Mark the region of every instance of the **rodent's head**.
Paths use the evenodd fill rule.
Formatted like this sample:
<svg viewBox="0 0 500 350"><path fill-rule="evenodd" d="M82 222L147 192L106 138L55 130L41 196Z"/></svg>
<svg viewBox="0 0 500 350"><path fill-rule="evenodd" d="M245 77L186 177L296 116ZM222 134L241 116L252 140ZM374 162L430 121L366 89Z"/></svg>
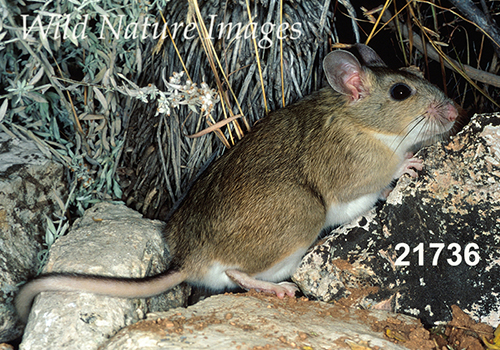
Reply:
<svg viewBox="0 0 500 350"><path fill-rule="evenodd" d="M367 46L358 44L357 46L364 64L363 66L354 55L347 51L339 50L329 53L325 58L323 64L325 73L329 83L334 90L345 96L346 107L351 111L347 115L361 126L373 131L381 137L393 137L400 138L398 145L406 149L418 143L435 137L450 130L456 120L458 113L452 101L445 96L443 92L425 80L421 75L410 69L394 70L389 69L375 52Z"/></svg>

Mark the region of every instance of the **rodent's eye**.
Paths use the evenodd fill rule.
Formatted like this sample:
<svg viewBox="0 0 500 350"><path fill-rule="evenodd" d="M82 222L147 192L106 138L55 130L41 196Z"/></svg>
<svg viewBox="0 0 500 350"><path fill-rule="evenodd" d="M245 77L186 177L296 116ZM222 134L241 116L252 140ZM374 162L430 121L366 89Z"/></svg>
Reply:
<svg viewBox="0 0 500 350"><path fill-rule="evenodd" d="M390 93L392 98L399 101L405 100L407 98L412 94L412 89L407 85L403 83L397 83L391 87Z"/></svg>

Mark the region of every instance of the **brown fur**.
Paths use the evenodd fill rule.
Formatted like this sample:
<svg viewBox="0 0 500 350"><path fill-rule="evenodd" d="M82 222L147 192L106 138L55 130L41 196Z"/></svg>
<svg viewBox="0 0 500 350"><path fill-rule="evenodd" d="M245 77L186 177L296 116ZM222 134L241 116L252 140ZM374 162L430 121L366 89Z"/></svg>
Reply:
<svg viewBox="0 0 500 350"><path fill-rule="evenodd" d="M216 275L224 282L224 272L234 281L247 288L255 287L282 295L283 291L273 283L260 284L252 277L278 266L292 256L289 266L293 267L300 257L295 257L313 244L325 222L328 210L371 194L381 193L391 182L402 163L409 147L440 132L446 131L457 115L449 100L437 89L418 76L404 71L393 71L383 67L371 49L362 47L376 67L362 69L350 53L338 52L325 61L326 74L333 89L329 87L316 92L295 104L272 113L257 124L253 131L206 170L193 186L181 205L169 220L165 233L165 241L173 256L172 269L160 278L162 283L155 283L156 279L149 280L155 287L155 292L169 288L183 280L193 283L205 284L219 263L223 271ZM23 289L18 300L20 313L29 308L33 296L44 290L88 290L99 293L99 289L91 286L99 277L75 277L59 277L53 281L48 276L41 278L49 281L36 288L36 280ZM132 280L124 284L105 279L111 287L101 294L142 297L150 294L143 288L145 283ZM389 92L395 83L405 83L413 93L403 101L395 100ZM424 117L431 106L436 105L437 115ZM410 125L418 120L428 124L417 124L423 128L410 130ZM286 294L294 294L293 288L285 290ZM288 277L277 274L274 280ZM431 128L428 136L423 134ZM348 74L340 73L344 68ZM118 293L119 288L127 291Z"/></svg>

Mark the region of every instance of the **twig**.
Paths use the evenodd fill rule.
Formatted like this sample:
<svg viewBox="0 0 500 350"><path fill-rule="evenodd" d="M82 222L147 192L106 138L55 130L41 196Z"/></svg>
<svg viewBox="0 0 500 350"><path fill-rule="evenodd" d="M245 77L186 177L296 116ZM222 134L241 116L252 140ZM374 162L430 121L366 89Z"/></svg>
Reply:
<svg viewBox="0 0 500 350"><path fill-rule="evenodd" d="M461 67L466 74L472 79L477 81L497 87L500 87L500 76L486 72L472 67L458 62L448 56L444 55L444 63L446 67L460 73L457 67ZM427 51L428 57L439 63L441 55L437 51L430 43L426 43L425 48L421 38L416 32L412 32L413 45L421 52ZM387 9L382 16L383 21L393 30L396 30L396 25L390 21L392 20L397 21L397 17L393 18L390 12ZM399 23L401 32L405 38L409 39L409 31L406 25Z"/></svg>
<svg viewBox="0 0 500 350"><path fill-rule="evenodd" d="M235 116L224 119L199 132L191 135L185 135L186 137L191 138L197 138L216 130L238 118L242 118L242 115L235 115Z"/></svg>
<svg viewBox="0 0 500 350"><path fill-rule="evenodd" d="M349 0L339 0L339 1L347 10L351 19L353 31L355 35L355 41L356 43L360 43L360 36L356 19L357 17L356 11L352 5Z"/></svg>
<svg viewBox="0 0 500 350"><path fill-rule="evenodd" d="M486 16L472 1L468 0L450 0L451 3L458 8L459 11L466 17L473 22L485 32L489 34L494 44L493 46L498 56L500 56L500 31L497 26L491 23Z"/></svg>
<svg viewBox="0 0 500 350"><path fill-rule="evenodd" d="M264 81L262 73L261 61L260 60L259 51L255 37L252 37L252 41L254 46L256 61L257 62L260 81L261 86L262 90L262 94L265 112L268 113L269 111L267 103L267 99L264 85ZM251 28L251 31L254 32L254 26L252 17L250 9L250 5L248 0L246 0L246 4L249 21L249 24Z"/></svg>
<svg viewBox="0 0 500 350"><path fill-rule="evenodd" d="M157 137L158 149L160 153L160 157L162 165L163 174L167 190L172 198L174 198L174 194L173 191L168 174L167 167L163 150L162 142L161 137L162 124L163 124L165 117L163 113L160 118L159 124L156 135Z"/></svg>

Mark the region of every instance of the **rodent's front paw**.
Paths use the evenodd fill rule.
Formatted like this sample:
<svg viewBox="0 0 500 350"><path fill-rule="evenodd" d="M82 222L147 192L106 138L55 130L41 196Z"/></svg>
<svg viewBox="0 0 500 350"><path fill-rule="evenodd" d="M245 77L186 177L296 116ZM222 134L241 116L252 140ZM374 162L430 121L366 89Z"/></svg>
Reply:
<svg viewBox="0 0 500 350"><path fill-rule="evenodd" d="M407 174L414 178L418 176L417 172L415 170L419 171L423 169L423 160L418 158L412 157L411 157L404 160L400 168L397 173L396 172L395 178L400 178L403 174Z"/></svg>

